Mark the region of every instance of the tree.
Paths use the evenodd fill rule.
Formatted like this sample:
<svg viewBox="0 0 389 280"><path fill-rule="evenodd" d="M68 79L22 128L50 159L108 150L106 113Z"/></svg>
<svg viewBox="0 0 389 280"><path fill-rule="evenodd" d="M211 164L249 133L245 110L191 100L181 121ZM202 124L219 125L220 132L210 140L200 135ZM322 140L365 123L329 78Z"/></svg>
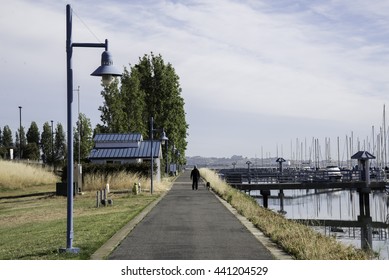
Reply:
<svg viewBox="0 0 389 280"><path fill-rule="evenodd" d="M2 140L3 146L5 149L5 154L2 156L5 158L10 158L10 149L15 147L14 146L13 143L12 132L8 125L5 125L3 131L3 135Z"/></svg>
<svg viewBox="0 0 389 280"><path fill-rule="evenodd" d="M148 119L153 115L156 128L164 128L169 138L170 146L173 143L180 155L179 162L183 164L185 157L185 152L187 145L186 141L188 125L185 118L184 104L184 100L181 95L181 90L179 82L179 78L171 64L165 64L161 55L155 57L152 52L151 56L145 55L140 61L138 68L141 74L141 84L145 85L147 107L152 109L147 111L148 115ZM173 158L173 150L169 148L169 158ZM166 157L165 148L164 155Z"/></svg>
<svg viewBox="0 0 389 280"><path fill-rule="evenodd" d="M40 135L38 127L36 123L37 122L32 122L26 136L27 136L27 144L24 150L23 151L24 158L32 160L39 160L40 154L39 145L40 139Z"/></svg>
<svg viewBox="0 0 389 280"><path fill-rule="evenodd" d="M39 129L36 123L36 122L33 121L30 126L26 135L27 137L27 143L34 143L38 145L39 145L40 140L40 136Z"/></svg>
<svg viewBox="0 0 389 280"><path fill-rule="evenodd" d="M121 80L121 87L119 91L118 86L118 82L114 83L102 91L102 95L104 100L104 105L99 108L103 125L99 126L95 129L101 132L139 132L146 138L150 137L149 124L151 115L154 119L154 128L163 128L168 135L170 141L178 149L180 156L180 163L184 162L187 143L186 139L188 126L185 119L186 115L184 109L184 100L181 95L181 90L178 76L170 63L166 64L161 55L155 56L152 52L151 55L145 55L139 59L139 63L131 68L129 73L126 68ZM173 149L169 149L169 158L173 158ZM166 151L164 148L164 156L166 156ZM155 138L161 136L157 134Z"/></svg>
<svg viewBox="0 0 389 280"><path fill-rule="evenodd" d="M128 132L128 126L126 123L126 115L124 109L125 104L123 100L124 99L121 93L118 88L118 82L116 79L112 84L105 88L102 94L104 101L104 105L99 107L99 109L102 113L101 114L101 119L104 125L101 127L102 132L111 133L121 133Z"/></svg>
<svg viewBox="0 0 389 280"><path fill-rule="evenodd" d="M84 114L80 113L79 116L78 120L74 129L74 160L81 160L86 159L88 156L90 152L93 147L92 131L92 127L90 119L85 116ZM79 158L79 146L80 148L80 159Z"/></svg>
<svg viewBox="0 0 389 280"><path fill-rule="evenodd" d="M23 126L21 126L17 131L15 134L16 143L14 144L18 145L15 147L16 154L19 159L24 158L23 155L23 153L27 144L25 131Z"/></svg>
<svg viewBox="0 0 389 280"><path fill-rule="evenodd" d="M123 95L124 110L127 116L127 122L128 126L127 131L140 133L143 135L147 135L147 123L145 113L146 109L145 91L141 87L139 76L139 72L136 67L131 67L131 73L125 68L123 74L121 78L121 91Z"/></svg>
<svg viewBox="0 0 389 280"><path fill-rule="evenodd" d="M52 133L52 129L49 123L45 122L43 126L43 131L41 135L41 139L42 157L44 163L51 164L53 163L54 147L53 142L54 142Z"/></svg>
<svg viewBox="0 0 389 280"><path fill-rule="evenodd" d="M57 165L63 164L66 158L67 149L66 144L66 139L62 124L58 123L55 131L54 146L54 159L53 157L54 166L59 166Z"/></svg>

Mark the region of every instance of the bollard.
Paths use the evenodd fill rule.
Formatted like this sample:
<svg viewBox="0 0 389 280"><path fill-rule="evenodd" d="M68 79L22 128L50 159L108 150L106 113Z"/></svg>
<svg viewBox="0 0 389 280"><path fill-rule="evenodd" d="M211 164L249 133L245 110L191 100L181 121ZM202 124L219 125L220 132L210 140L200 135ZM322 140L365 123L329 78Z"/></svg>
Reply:
<svg viewBox="0 0 389 280"><path fill-rule="evenodd" d="M135 195L139 194L138 193L138 187L137 183L135 183L133 184L132 193Z"/></svg>
<svg viewBox="0 0 389 280"><path fill-rule="evenodd" d="M102 204L105 206L107 206L107 189L103 189L102 192Z"/></svg>
<svg viewBox="0 0 389 280"><path fill-rule="evenodd" d="M101 204L105 206L104 194L104 190L101 190L99 191L100 195L100 200Z"/></svg>
<svg viewBox="0 0 389 280"><path fill-rule="evenodd" d="M260 193L263 197L263 206L264 208L268 208L268 195L269 197L271 193L270 190L261 190Z"/></svg>
<svg viewBox="0 0 389 280"><path fill-rule="evenodd" d="M283 215L287 214L286 213L286 211L284 209L284 194L283 189L280 189L279 193L280 203L280 210L278 212Z"/></svg>
<svg viewBox="0 0 389 280"><path fill-rule="evenodd" d="M96 193L96 206L98 209L100 205L99 192L98 190Z"/></svg>

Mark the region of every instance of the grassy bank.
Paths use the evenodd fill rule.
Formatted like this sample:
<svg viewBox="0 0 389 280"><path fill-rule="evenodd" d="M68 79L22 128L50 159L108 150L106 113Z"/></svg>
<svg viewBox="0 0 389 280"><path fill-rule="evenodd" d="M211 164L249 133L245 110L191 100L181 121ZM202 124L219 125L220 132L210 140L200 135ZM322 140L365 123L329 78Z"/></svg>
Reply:
<svg viewBox="0 0 389 280"><path fill-rule="evenodd" d="M357 260L370 259L371 255L361 250L351 246L347 246L338 242L335 238L324 236L318 233L309 227L286 219L281 215L260 206L253 198L246 194L236 190L223 181L219 179L216 173L207 169L200 170L202 176L206 181L210 182L212 189L221 197L231 204L239 213L247 218L259 229L274 242L278 244L282 249L299 260Z"/></svg>
<svg viewBox="0 0 389 280"><path fill-rule="evenodd" d="M67 254L59 254L57 249L66 247L67 197L54 196L56 176L51 184L43 178L51 176L51 173L37 176L43 180L37 180L32 183L16 183L22 181L29 182L23 176L30 173L25 166L16 164L12 167L18 170L17 175L8 176L3 174L0 180L1 184L0 195L0 259L4 260L11 259L51 259L87 259L114 234L153 201L169 188L172 182L166 181L155 183L153 196L149 191L149 181L132 175L119 174L115 177L127 182L125 186L131 186L132 180L137 182L141 181L144 192L135 196L130 193L113 193L117 190L124 189L112 181L110 188L109 198L113 199L113 206L96 208L96 195L95 188L89 187L91 191L85 191L83 195L77 195L74 200L74 239L73 246L80 248L81 253L77 255ZM90 186L99 186L106 180L97 176L94 181L90 179ZM37 193L41 195L23 197L23 195ZM33 167L32 173L43 171Z"/></svg>

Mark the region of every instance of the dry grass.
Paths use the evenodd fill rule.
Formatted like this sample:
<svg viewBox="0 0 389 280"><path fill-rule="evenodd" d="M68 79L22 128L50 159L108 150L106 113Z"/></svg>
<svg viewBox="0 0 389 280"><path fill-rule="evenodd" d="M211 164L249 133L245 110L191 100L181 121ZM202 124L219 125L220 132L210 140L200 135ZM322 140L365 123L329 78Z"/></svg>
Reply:
<svg viewBox="0 0 389 280"><path fill-rule="evenodd" d="M53 184L60 179L51 172L45 168L16 162L0 160L0 190L10 190L21 189L33 186Z"/></svg>
<svg viewBox="0 0 389 280"><path fill-rule="evenodd" d="M220 179L215 172L207 169L202 169L201 174L210 183L213 190L220 196L231 204L241 214L247 218L268 237L286 251L297 259L304 260L350 260L371 259L369 254L352 246L347 246L339 242L334 238L325 236L318 233L311 228L307 226L288 220L281 215L270 210L262 207L250 196L236 190Z"/></svg>
<svg viewBox="0 0 389 280"><path fill-rule="evenodd" d="M143 177L138 174L127 173L123 171L114 174L106 176L101 174L97 174L85 175L84 180L83 190L87 191L91 191L98 190L105 188L108 183L110 190L131 190L135 183L141 185L142 192L150 192L151 183L149 178ZM153 184L153 191L158 192L163 192L167 190L171 187L171 180L163 178L160 182L154 179Z"/></svg>

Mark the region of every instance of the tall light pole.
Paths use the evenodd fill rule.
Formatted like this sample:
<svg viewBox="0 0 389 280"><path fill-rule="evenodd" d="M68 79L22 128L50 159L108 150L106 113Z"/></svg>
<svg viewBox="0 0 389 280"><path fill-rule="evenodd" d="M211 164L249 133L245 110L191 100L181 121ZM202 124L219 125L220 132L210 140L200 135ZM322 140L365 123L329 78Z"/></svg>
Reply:
<svg viewBox="0 0 389 280"><path fill-rule="evenodd" d="M78 92L78 115L77 120L78 118L78 164L80 164L80 160L81 154L80 156L81 144L81 131L82 125L80 119L80 86L77 86L79 87L75 90L73 90Z"/></svg>
<svg viewBox="0 0 389 280"><path fill-rule="evenodd" d="M99 48L105 48L105 50L102 54L101 62L101 66L96 69L91 75L94 76L101 76L104 85L108 85L112 81L114 76L121 76L121 73L113 67L113 63L111 55L108 51L108 40L105 40L105 43L72 43L72 10L69 4L66 7L66 42L67 64L66 63L67 71L67 142L68 146L67 155L67 241L66 248L61 248L60 252L79 253L79 248L73 248L73 241L74 236L73 227L73 171L73 134L72 113L73 91L73 79L72 60L73 48L76 47Z"/></svg>
<svg viewBox="0 0 389 280"><path fill-rule="evenodd" d="M17 107L19 108L19 114L20 118L18 119L20 119L19 128L19 160L21 160L22 151L22 147L21 142L22 141L21 136L22 127L21 122L21 112L22 106Z"/></svg>
<svg viewBox="0 0 389 280"><path fill-rule="evenodd" d="M150 117L150 137L151 147L150 151L151 155L151 184L150 193L153 194L153 177L154 161L153 140L153 136L154 132L162 131L161 140L163 145L167 140L168 142L168 139L163 129L154 129L154 121L153 117Z"/></svg>
<svg viewBox="0 0 389 280"><path fill-rule="evenodd" d="M51 120L51 162L54 166L54 133L53 124L53 120Z"/></svg>
<svg viewBox="0 0 389 280"><path fill-rule="evenodd" d="M246 163L248 166L248 183L251 184L251 180L250 169L250 165L253 163L251 161L247 161Z"/></svg>
<svg viewBox="0 0 389 280"><path fill-rule="evenodd" d="M169 152L168 147L168 138L165 143L166 147L166 166L165 170L166 172L166 176L170 175L169 174L169 169L168 171L169 165L169 161L168 156ZM164 136L167 138L165 132L163 131Z"/></svg>

